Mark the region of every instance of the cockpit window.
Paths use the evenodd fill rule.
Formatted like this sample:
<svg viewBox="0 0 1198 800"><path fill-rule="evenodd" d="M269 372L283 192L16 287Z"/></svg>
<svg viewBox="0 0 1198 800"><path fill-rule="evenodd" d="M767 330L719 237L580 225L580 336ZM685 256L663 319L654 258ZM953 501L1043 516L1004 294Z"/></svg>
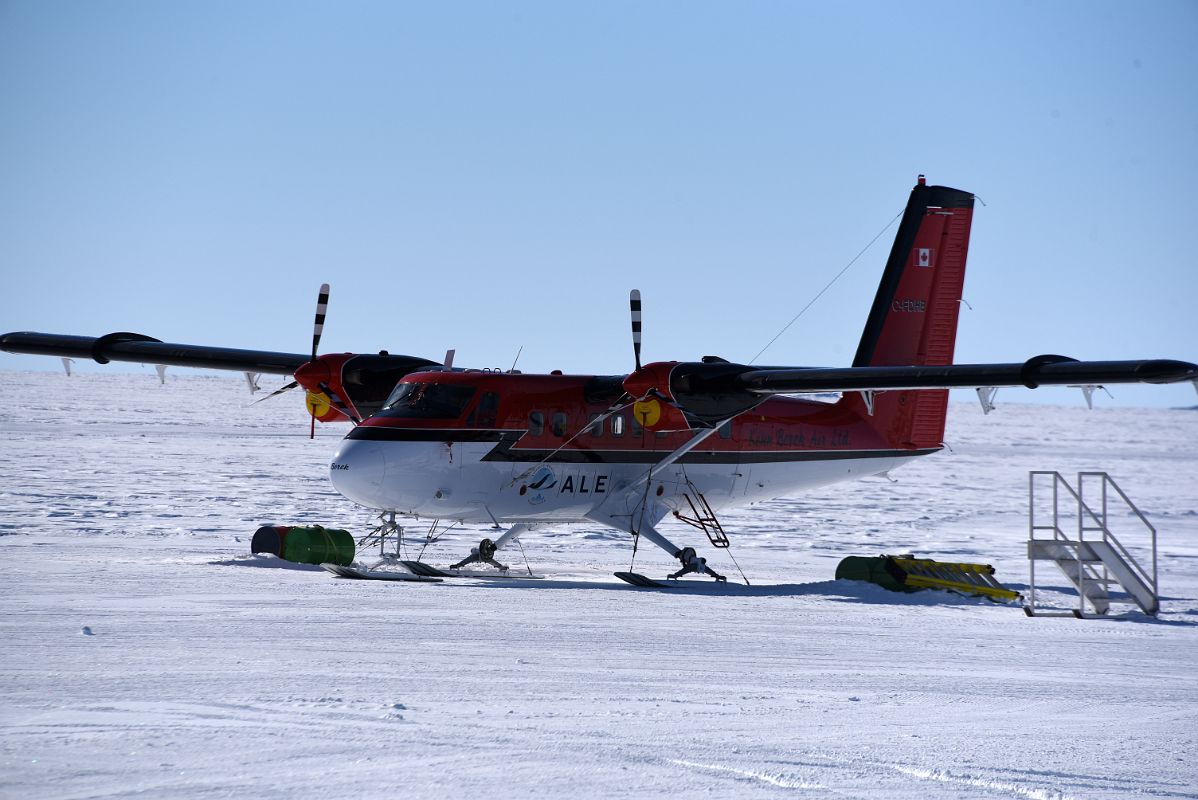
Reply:
<svg viewBox="0 0 1198 800"><path fill-rule="evenodd" d="M476 391L473 387L433 383L399 383L388 398L383 410L388 416L412 418L437 419L455 419L460 416Z"/></svg>

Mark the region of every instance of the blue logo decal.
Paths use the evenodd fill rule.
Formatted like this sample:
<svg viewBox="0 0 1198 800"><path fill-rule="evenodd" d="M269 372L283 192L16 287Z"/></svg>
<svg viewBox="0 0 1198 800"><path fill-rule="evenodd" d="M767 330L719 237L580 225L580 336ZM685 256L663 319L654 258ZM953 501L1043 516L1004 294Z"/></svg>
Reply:
<svg viewBox="0 0 1198 800"><path fill-rule="evenodd" d="M556 478L553 471L547 466L540 466L533 474L527 488L533 491L529 498L530 504L537 505L543 503L546 499L544 493L556 485Z"/></svg>

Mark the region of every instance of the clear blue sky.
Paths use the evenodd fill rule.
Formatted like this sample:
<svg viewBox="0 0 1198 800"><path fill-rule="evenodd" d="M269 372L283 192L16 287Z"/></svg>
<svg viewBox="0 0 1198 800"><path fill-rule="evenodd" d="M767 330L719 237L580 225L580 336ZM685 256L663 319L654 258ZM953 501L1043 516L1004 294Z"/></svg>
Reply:
<svg viewBox="0 0 1198 800"><path fill-rule="evenodd" d="M95 335L129 329L172 341L305 352L317 286L333 284L324 352L388 350L436 357L455 346L459 365L507 367L523 344L522 369L617 373L631 369L626 292L636 286L645 294L645 359L750 358L900 210L917 173L979 195L959 341L957 361L1016 361L1044 352L1087 358L1198 357L1195 227L1198 221L1198 8L1195 2L975 2L952 4L707 3L73 2L6 0L0 7L0 329ZM893 230L760 359L769 364L842 365L850 363ZM1194 405L1198 398L1189 387L1114 389L1121 405ZM0 369L60 369L56 360L0 354ZM1006 390L998 399L1081 401L1059 390Z"/></svg>

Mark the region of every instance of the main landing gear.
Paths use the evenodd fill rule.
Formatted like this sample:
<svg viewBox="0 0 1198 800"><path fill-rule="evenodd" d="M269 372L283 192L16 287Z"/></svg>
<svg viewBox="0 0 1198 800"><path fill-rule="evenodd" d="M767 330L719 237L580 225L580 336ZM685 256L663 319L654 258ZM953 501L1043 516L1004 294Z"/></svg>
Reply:
<svg viewBox="0 0 1198 800"><path fill-rule="evenodd" d="M693 547L685 547L674 552L674 556L682 563L682 569L667 576L667 580L662 582L636 572L615 572L615 576L628 583L639 588L667 589L680 585L676 582L679 577L692 573L710 576L718 583L726 583L727 579L706 565L706 559L699 556ZM657 540L650 536L650 540L661 546ZM667 541L657 533L653 531L663 541ZM641 536L646 532L642 529Z"/></svg>
<svg viewBox="0 0 1198 800"><path fill-rule="evenodd" d="M490 565L503 572L507 571L509 567L495 560L494 556L498 548L495 542L488 538L483 538L477 547L472 548L470 555L449 567L453 569L459 569L473 563L481 563Z"/></svg>
<svg viewBox="0 0 1198 800"><path fill-rule="evenodd" d="M690 574L706 575L721 583L726 582L726 577L718 573L707 565L706 559L698 555L694 547L679 547L664 536L651 525L643 523L635 531L631 525L625 529L635 537L642 537L671 555L681 563L681 569L669 575L668 580L676 580L682 576ZM615 574L621 579L639 586L647 586L651 584L664 585L636 573L624 572Z"/></svg>
<svg viewBox="0 0 1198 800"><path fill-rule="evenodd" d="M685 547L673 554L682 563L682 569L668 576L670 580L675 580L684 575L692 573L704 574L712 577L718 582L726 582L726 577L716 572L708 566L705 558L698 556L696 550L692 547Z"/></svg>
<svg viewBox="0 0 1198 800"><path fill-rule="evenodd" d="M470 555L451 566L451 569L459 569L468 565L477 563L489 565L504 573L508 572L509 567L497 561L494 557L497 551L507 545L517 540L519 536L531 528L526 524L516 524L493 542L490 538L483 538L477 547L472 548Z"/></svg>

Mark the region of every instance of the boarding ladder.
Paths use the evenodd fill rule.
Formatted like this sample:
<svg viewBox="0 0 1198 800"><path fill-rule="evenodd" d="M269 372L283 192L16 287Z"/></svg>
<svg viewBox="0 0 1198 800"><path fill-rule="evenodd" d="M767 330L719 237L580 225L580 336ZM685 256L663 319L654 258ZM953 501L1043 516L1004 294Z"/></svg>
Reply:
<svg viewBox="0 0 1198 800"><path fill-rule="evenodd" d="M1030 590L1025 612L1030 616L1053 616L1072 615L1080 618L1107 614L1112 602L1134 603L1147 614L1154 615L1160 610L1157 574L1157 533L1155 528L1106 472L1078 472L1076 489L1057 471L1031 471L1029 475L1029 538ZM1037 561L1052 561L1078 592L1078 607L1070 611L1039 610L1036 606L1036 582L1035 567ZM1145 569L1113 534L1110 527L1112 503L1124 508L1148 530L1151 550L1151 570ZM1070 539L1062 529L1063 503L1070 504L1070 498L1076 503L1077 539ZM1045 492L1051 493L1051 518L1037 502L1047 506ZM1112 595L1112 587L1123 591Z"/></svg>
<svg viewBox="0 0 1198 800"><path fill-rule="evenodd" d="M1020 599L1021 595L1017 592L1004 588L994 577L994 567L987 564L938 562L930 559L919 559L909 556L888 557L898 574L903 576L901 582L907 587L941 589L968 595L976 595L1003 602Z"/></svg>
<svg viewBox="0 0 1198 800"><path fill-rule="evenodd" d="M688 486L694 492L695 500L691 498L690 493L683 493L683 497L690 506L690 516L678 510L673 511L673 516L681 521L705 531L713 547L720 548L729 548L730 542L717 516L703 494L698 491L688 479Z"/></svg>

